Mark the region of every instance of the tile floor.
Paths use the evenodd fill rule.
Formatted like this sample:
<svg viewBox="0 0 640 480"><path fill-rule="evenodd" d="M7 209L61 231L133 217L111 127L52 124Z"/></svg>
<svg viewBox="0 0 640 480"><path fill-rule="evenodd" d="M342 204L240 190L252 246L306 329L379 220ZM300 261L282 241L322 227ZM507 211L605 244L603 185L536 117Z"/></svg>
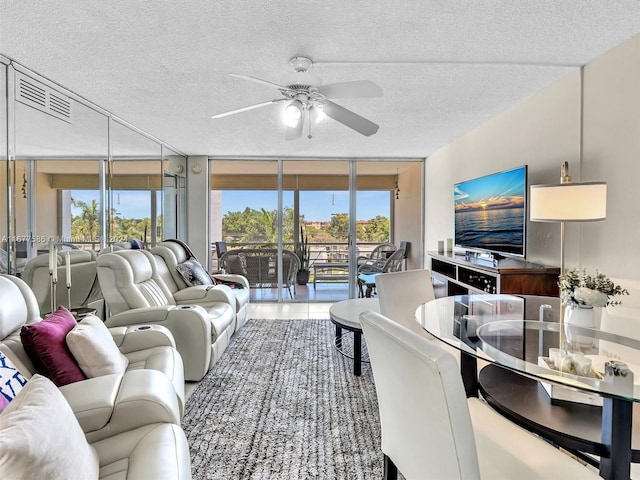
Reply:
<svg viewBox="0 0 640 480"><path fill-rule="evenodd" d="M256 302L249 304L249 318L272 319L318 319L329 318L329 309L333 302L303 303L274 303Z"/></svg>

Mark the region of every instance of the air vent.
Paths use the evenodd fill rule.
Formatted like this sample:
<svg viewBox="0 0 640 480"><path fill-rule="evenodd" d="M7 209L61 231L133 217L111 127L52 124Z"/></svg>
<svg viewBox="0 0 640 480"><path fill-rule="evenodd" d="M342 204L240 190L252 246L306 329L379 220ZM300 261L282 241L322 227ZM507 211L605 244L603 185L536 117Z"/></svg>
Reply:
<svg viewBox="0 0 640 480"><path fill-rule="evenodd" d="M72 104L70 99L49 87L27 76L17 72L16 75L16 101L24 104L69 123L72 123Z"/></svg>

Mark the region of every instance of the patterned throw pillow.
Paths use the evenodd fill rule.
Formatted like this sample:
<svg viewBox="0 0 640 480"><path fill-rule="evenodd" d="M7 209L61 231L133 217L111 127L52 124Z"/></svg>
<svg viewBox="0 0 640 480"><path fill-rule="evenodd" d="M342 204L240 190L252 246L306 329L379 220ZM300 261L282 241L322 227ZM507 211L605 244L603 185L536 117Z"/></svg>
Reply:
<svg viewBox="0 0 640 480"><path fill-rule="evenodd" d="M27 381L8 358L0 351L0 412L13 400L18 393L25 385Z"/></svg>
<svg viewBox="0 0 640 480"><path fill-rule="evenodd" d="M189 259L183 263L176 265L176 269L188 286L205 285L213 285L213 281L210 276L202 265L194 259Z"/></svg>

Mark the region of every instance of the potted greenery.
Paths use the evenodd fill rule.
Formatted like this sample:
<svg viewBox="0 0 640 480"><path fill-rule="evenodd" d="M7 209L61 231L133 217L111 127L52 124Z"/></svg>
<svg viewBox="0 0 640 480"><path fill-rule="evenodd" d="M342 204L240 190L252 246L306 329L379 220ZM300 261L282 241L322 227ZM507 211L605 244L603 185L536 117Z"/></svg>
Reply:
<svg viewBox="0 0 640 480"><path fill-rule="evenodd" d="M565 317L565 323L579 323L583 326L591 327L595 326L595 316L593 312L593 307L604 307L610 305L617 305L622 302L617 299L612 301L611 297L628 294L627 290L616 284L605 275L597 271L595 275L588 274L585 269L574 268L561 275L559 284L561 292L561 299L566 308ZM583 321L576 322L578 317L584 317Z"/></svg>
<svg viewBox="0 0 640 480"><path fill-rule="evenodd" d="M304 232L302 224L300 227L300 238L295 248L295 252L300 262L300 266L297 273L296 280L298 285L304 285L308 284L310 271L309 269L310 253L310 247L308 244L308 238Z"/></svg>

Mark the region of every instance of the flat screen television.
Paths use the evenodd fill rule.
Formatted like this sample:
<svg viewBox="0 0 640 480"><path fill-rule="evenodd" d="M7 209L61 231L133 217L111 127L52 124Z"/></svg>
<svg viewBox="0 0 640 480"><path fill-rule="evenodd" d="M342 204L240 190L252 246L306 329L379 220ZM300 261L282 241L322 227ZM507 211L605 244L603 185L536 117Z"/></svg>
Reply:
<svg viewBox="0 0 640 480"><path fill-rule="evenodd" d="M455 245L465 249L485 251L512 256L525 256L526 230L526 223L527 165L454 184L455 221Z"/></svg>

